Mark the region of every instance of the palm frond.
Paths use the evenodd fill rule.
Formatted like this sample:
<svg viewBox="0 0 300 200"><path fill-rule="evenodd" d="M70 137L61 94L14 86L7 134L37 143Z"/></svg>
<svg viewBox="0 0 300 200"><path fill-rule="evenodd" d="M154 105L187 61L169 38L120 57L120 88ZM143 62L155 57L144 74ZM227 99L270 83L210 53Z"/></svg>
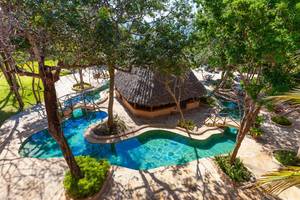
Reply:
<svg viewBox="0 0 300 200"><path fill-rule="evenodd" d="M266 98L268 100L272 100L276 102L291 102L296 104L300 104L300 88L297 88L295 89L290 92L286 93L282 95L275 96L271 96Z"/></svg>
<svg viewBox="0 0 300 200"><path fill-rule="evenodd" d="M300 167L298 166L291 166L289 167L283 168L278 170L278 171L271 172L262 176L259 180L258 182L258 186L261 186L263 189L272 194L278 194L287 189L294 186L299 186L300 184Z"/></svg>

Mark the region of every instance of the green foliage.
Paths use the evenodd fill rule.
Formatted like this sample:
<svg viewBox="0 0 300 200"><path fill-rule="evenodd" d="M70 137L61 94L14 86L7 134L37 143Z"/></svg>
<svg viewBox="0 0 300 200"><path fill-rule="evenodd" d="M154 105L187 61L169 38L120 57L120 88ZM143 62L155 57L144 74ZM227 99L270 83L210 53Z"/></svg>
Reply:
<svg viewBox="0 0 300 200"><path fill-rule="evenodd" d="M195 125L194 121L190 120L179 120L177 125L182 128L188 129L189 130L193 130L195 128L196 124Z"/></svg>
<svg viewBox="0 0 300 200"><path fill-rule="evenodd" d="M246 0L230 0L226 1L212 0L198 0L199 9L195 23L197 30L196 34L199 54L203 54L202 49L205 49L208 65L216 67L224 71L237 71L250 76L245 76L246 80L243 84L246 91L253 100L256 100L264 94L275 93L279 91L284 91L291 87L295 82L291 77L297 67L293 56L300 45L299 40L300 33L299 16L297 5L297 1L288 1Z"/></svg>
<svg viewBox="0 0 300 200"><path fill-rule="evenodd" d="M64 182L63 182L65 190L70 197L78 199L79 198L83 198L94 195L96 193L100 190L105 180L108 173L108 171L110 167L109 163L105 160L102 160L98 161L95 159L90 157L84 156L80 156L75 158L77 163L79 166L82 172L84 177L83 178L78 180L79 179L74 178L69 171L65 174Z"/></svg>
<svg viewBox="0 0 300 200"><path fill-rule="evenodd" d="M300 186L300 167L298 166L288 166L290 167L281 168L277 171L271 172L262 176L259 181L258 184L260 186L264 186L263 189L272 194L279 194L283 191L291 187L296 186Z"/></svg>
<svg viewBox="0 0 300 200"><path fill-rule="evenodd" d="M282 164L287 166L291 166L300 165L300 158L297 157L297 153L293 151L287 150L277 150L273 152L274 156L276 159L277 160Z"/></svg>
<svg viewBox="0 0 300 200"><path fill-rule="evenodd" d="M255 138L258 137L262 136L264 132L263 131L261 128L253 127L251 127L250 130L250 135Z"/></svg>
<svg viewBox="0 0 300 200"><path fill-rule="evenodd" d="M237 158L232 165L230 162L230 156L216 156L215 159L220 168L233 180L237 182L240 182L249 181L251 177L251 174L243 164L241 160L238 158Z"/></svg>
<svg viewBox="0 0 300 200"><path fill-rule="evenodd" d="M201 103L206 104L212 107L216 106L217 104L217 103L216 99L210 96L204 96L206 97L201 97L200 100Z"/></svg>
<svg viewBox="0 0 300 200"><path fill-rule="evenodd" d="M265 120L265 117L261 115L258 115L255 120L254 125L256 127L260 127Z"/></svg>
<svg viewBox="0 0 300 200"><path fill-rule="evenodd" d="M80 91L90 89L93 87L91 84L87 83L83 82L85 83L80 84L82 83L77 83L72 86L72 89L75 91ZM82 86L83 84L83 88L82 90Z"/></svg>
<svg viewBox="0 0 300 200"><path fill-rule="evenodd" d="M271 117L271 120L276 123L283 126L288 126L292 125L292 123L287 117L283 116L275 116Z"/></svg>

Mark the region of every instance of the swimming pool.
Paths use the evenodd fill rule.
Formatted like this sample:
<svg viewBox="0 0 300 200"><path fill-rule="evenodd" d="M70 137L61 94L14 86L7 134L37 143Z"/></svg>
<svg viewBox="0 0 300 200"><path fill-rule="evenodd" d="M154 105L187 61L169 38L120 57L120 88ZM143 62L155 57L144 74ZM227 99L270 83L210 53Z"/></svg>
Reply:
<svg viewBox="0 0 300 200"><path fill-rule="evenodd" d="M106 81L101 87L90 91L81 93L68 99L65 102L64 100L63 106L67 107L70 106L78 104L76 103L81 103L85 101L87 103L92 103L100 99L101 98L100 93L102 91L108 89L109 85L109 81Z"/></svg>
<svg viewBox="0 0 300 200"><path fill-rule="evenodd" d="M76 155L89 155L96 158L105 158L109 160L111 164L130 168L144 170L164 166L184 164L198 158L209 157L229 152L234 148L236 133L236 129L232 128L227 129L223 135L219 134L211 136L209 139L201 141L191 139L168 131L158 130L148 131L136 137L112 144L92 144L85 140L83 133L89 125L107 117L107 112L95 112L85 117L74 119L69 119L64 122L64 134L75 156ZM61 151L56 143L47 132L47 130L43 130L29 137L23 144L19 152L22 157L47 158L62 157Z"/></svg>
<svg viewBox="0 0 300 200"><path fill-rule="evenodd" d="M221 114L221 116L229 116L233 118L233 119L240 120L241 118L241 114L239 106L236 102L230 101L228 101L220 100L220 102L223 108L220 112Z"/></svg>

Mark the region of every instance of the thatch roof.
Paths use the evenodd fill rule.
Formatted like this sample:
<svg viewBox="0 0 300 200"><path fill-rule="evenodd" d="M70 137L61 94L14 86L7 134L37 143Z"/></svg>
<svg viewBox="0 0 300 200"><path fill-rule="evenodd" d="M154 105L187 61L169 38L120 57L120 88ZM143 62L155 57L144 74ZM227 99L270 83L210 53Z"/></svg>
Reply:
<svg viewBox="0 0 300 200"><path fill-rule="evenodd" d="M135 103L142 106L152 107L166 105L170 104L175 103L169 92L165 89L164 80L166 80L166 77L147 69L141 68L133 68L131 72L129 73L118 71L115 77L115 86L118 92L130 103ZM184 81L181 85L181 90L177 87L175 94L178 98L179 91L181 91L181 101L201 97L206 95L206 89L197 78L191 70L186 75ZM176 77L168 77L170 87L174 92L174 87L176 84Z"/></svg>

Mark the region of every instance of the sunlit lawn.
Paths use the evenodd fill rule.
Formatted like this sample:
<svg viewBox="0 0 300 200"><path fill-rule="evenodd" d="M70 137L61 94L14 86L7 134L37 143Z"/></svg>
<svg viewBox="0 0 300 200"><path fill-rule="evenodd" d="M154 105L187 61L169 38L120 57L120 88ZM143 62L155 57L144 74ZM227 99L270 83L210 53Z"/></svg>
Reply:
<svg viewBox="0 0 300 200"><path fill-rule="evenodd" d="M13 93L11 93L8 85L2 73L0 71L0 125L8 118L18 112L18 103L14 97ZM30 77L23 76L19 78L21 84L19 85L24 89L20 90L19 90L25 104L25 108L27 108L35 104L36 102L32 90L32 78ZM34 72L38 72L37 62L32 63L34 64L30 63L30 67L31 69L33 65ZM46 64L50 66L55 66L57 62L53 61L46 61ZM39 89L42 102L43 100L43 95L42 93L43 89L41 81L40 83L40 87ZM62 71L60 75L63 76L69 74L70 74L70 72L65 70L66 71ZM35 79L35 88L38 89L38 83L39 79ZM24 65L24 69L31 71L27 65Z"/></svg>

